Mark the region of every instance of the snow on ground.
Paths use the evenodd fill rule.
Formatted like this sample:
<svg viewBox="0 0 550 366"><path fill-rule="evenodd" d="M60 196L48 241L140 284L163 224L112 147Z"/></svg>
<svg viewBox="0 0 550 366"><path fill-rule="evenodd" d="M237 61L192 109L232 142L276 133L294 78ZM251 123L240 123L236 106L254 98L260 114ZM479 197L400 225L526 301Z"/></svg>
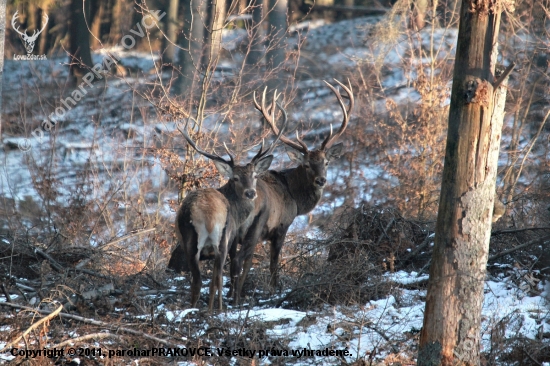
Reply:
<svg viewBox="0 0 550 366"><path fill-rule="evenodd" d="M343 357L349 363L368 358L372 354L375 361L383 361L390 354L401 350L406 357L415 358L415 334L421 331L426 291L401 289L386 298L370 302L358 307L334 306L325 306L321 311L305 311L257 306L247 310L234 309L229 305L227 310L216 316L223 327L229 331L239 332L241 328L234 324L243 324L245 318L249 327L257 321L269 325L265 335L272 341L278 340L287 345L288 356L279 355L274 357L289 357L289 363L300 365L338 364L338 357L315 356L297 353L293 355L291 351L315 350L348 350L349 355ZM537 339L538 334L549 331L547 293L540 285L537 289L540 295L530 296L526 289L514 285L511 277L501 276L498 282L490 280L486 282L482 316L482 349L489 349L492 330L501 322L509 320L510 328L505 335L510 338L520 335L530 339ZM427 280L428 276L400 271L386 276L397 284L407 285ZM159 312L165 311L168 319L175 322L186 322L198 316L197 309L189 309L174 311L167 311L162 304L158 309ZM261 359L261 364L269 364L277 359L265 353ZM207 292L203 286L203 298L208 297ZM203 337L200 332L196 337ZM260 350L256 350L256 358ZM176 279L183 280L183 276Z"/></svg>

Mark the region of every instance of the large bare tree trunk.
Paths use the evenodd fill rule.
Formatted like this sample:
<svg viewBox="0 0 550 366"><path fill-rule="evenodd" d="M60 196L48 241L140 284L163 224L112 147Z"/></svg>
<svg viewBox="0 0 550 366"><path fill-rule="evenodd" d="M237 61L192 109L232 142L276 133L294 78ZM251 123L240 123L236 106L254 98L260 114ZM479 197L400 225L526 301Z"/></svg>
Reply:
<svg viewBox="0 0 550 366"><path fill-rule="evenodd" d="M4 62L4 46L5 42L6 14L6 6L7 0L0 0L0 140L1 142L2 134L2 90Z"/></svg>
<svg viewBox="0 0 550 366"><path fill-rule="evenodd" d="M481 312L495 191L498 156L503 119L506 90L496 79L497 40L499 29L501 9L500 1L480 0L463 0L462 5L450 108L446 152L439 209L436 227L435 246L431 265L423 327L421 332L418 365L479 365Z"/></svg>

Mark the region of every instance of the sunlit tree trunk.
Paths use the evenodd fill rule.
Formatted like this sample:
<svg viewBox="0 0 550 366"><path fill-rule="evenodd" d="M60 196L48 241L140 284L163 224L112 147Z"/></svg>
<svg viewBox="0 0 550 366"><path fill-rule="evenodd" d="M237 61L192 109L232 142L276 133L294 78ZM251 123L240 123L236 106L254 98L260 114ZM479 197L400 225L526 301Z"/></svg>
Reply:
<svg viewBox="0 0 550 366"><path fill-rule="evenodd" d="M207 7L207 17L206 21L207 27L204 34L204 44L206 49L203 55L203 59L202 64L204 68L211 66L214 67L218 60L221 47L222 36L222 32L225 22L225 18L226 0L208 0Z"/></svg>
<svg viewBox="0 0 550 366"><path fill-rule="evenodd" d="M497 42L501 13L500 2L463 0L462 5L449 116L449 123L440 202L436 227L435 246L431 265L423 327L421 332L418 365L480 365L480 335L481 313L493 209L498 158L506 91L495 72L497 56Z"/></svg>
<svg viewBox="0 0 550 366"><path fill-rule="evenodd" d="M177 43L178 18L179 0L169 0L169 8L167 16L166 24L166 35L168 39L165 43L166 49L164 55L164 61L169 63L174 62L175 57L176 47L173 45Z"/></svg>
<svg viewBox="0 0 550 366"><path fill-rule="evenodd" d="M93 36L91 34L91 48L95 49L99 48L102 36L102 23L106 12L105 5L106 5L104 0L99 0L97 6L98 4L97 16L94 17L91 24L88 24L92 27L90 29Z"/></svg>
<svg viewBox="0 0 550 366"><path fill-rule="evenodd" d="M124 0L114 0L111 12L111 21L110 32L109 37L111 42L119 42L121 38L121 22L123 3Z"/></svg>

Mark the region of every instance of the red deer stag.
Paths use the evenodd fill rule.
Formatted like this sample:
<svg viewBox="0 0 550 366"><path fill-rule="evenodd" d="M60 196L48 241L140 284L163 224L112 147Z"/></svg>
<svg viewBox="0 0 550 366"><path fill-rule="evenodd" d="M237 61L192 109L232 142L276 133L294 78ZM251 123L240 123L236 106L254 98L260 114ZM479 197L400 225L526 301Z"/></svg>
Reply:
<svg viewBox="0 0 550 366"><path fill-rule="evenodd" d="M189 144L199 153L212 160L220 174L228 178L228 182L217 190L210 188L197 190L189 193L183 201L176 217L176 235L182 245L177 247L172 254L168 267L179 271L185 267L189 268L192 276L191 293L191 306L195 307L198 301L202 284L201 275L199 267L199 260L203 251L214 250L214 265L213 278L210 285L209 310L213 309L216 290L218 294L219 309L222 309L223 266L227 257L228 249L228 243L232 243L234 237L238 229L246 220L255 207L254 201L257 196L256 189L257 177L268 169L273 159L272 152L282 133L278 134L275 140L265 152L263 141L260 150L247 165L236 165L232 156L225 144L225 149L231 160L226 160L216 154L210 154L198 148L187 132L189 119L181 132Z"/></svg>
<svg viewBox="0 0 550 366"><path fill-rule="evenodd" d="M318 203L321 199L326 182L327 168L330 162L340 156L343 147L342 143L334 144L337 139L343 134L349 121L349 117L354 105L354 96L351 88L335 80L344 90L347 94L349 99L349 105L347 109L340 91L325 81L337 98L343 113L343 121L338 131L333 135L331 126L330 132L318 150L309 150L305 143L297 136L297 143L280 134L273 117L276 104L282 111L286 122L286 112L282 106L274 100L269 110L265 106L265 90L259 105L254 94L254 102L257 109L261 112L275 134L280 136L280 140L291 148L287 153L292 161L298 163L298 167L280 171L274 171L270 170L259 179L257 183L258 197L255 202L255 208L247 221L241 228L232 246L232 261L231 266L232 290L235 304L239 303L244 282L252 264L252 259L257 243L263 241L270 241L271 246L270 257L271 289L275 288L278 281L278 259L289 227L297 216L310 212ZM237 241L241 244L241 250L235 254Z"/></svg>

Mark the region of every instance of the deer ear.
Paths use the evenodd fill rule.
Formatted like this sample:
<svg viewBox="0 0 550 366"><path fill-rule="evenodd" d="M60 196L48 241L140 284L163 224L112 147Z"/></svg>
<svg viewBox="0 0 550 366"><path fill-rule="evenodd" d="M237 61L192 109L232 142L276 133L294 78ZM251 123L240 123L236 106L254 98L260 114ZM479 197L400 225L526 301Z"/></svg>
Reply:
<svg viewBox="0 0 550 366"><path fill-rule="evenodd" d="M341 155L343 147L343 143L338 143L328 149L326 153L326 157L329 161L335 159L339 158Z"/></svg>
<svg viewBox="0 0 550 366"><path fill-rule="evenodd" d="M301 165L304 161L304 156L299 152L293 149L287 149L286 151L291 161Z"/></svg>
<svg viewBox="0 0 550 366"><path fill-rule="evenodd" d="M228 164L224 162L218 161L213 161L219 173L226 178L229 179L233 177L233 171L232 167Z"/></svg>
<svg viewBox="0 0 550 366"><path fill-rule="evenodd" d="M256 174L260 174L268 170L271 164L273 159L273 155L269 155L263 158L255 164L255 170Z"/></svg>

